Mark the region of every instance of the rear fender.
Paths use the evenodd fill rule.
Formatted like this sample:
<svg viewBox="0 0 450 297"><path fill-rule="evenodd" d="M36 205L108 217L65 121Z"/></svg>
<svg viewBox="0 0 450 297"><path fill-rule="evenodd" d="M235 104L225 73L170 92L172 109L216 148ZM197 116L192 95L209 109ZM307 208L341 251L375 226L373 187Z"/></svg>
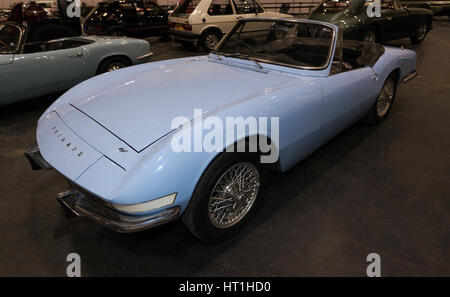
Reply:
<svg viewBox="0 0 450 297"><path fill-rule="evenodd" d="M388 76L394 71L398 69L399 71L399 75L396 80L397 85L401 83L404 78L410 74L415 71L416 65L416 53L411 50L401 48L397 48L385 46L385 52L375 64L373 67L374 72L377 77L377 89L379 93L383 85Z"/></svg>

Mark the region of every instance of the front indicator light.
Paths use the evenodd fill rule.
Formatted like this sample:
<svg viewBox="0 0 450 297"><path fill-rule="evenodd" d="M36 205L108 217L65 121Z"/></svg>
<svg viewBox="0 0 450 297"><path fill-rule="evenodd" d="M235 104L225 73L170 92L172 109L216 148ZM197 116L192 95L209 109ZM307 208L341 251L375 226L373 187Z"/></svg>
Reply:
<svg viewBox="0 0 450 297"><path fill-rule="evenodd" d="M173 204L178 193L174 193L169 195L165 196L146 202L135 204L122 205L118 204L113 204L112 206L116 209L122 212L129 213L140 213L160 208Z"/></svg>

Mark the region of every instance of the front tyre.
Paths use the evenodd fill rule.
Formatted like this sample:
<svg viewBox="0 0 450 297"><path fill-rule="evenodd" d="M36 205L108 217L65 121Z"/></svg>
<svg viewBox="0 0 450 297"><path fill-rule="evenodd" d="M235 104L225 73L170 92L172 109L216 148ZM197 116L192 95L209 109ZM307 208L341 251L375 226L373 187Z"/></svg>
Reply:
<svg viewBox="0 0 450 297"><path fill-rule="evenodd" d="M267 170L260 164L258 155L250 153L222 153L207 168L199 181L189 204L182 218L187 229L194 235L201 240L207 242L216 242L231 236L242 228L254 211L256 203L261 199L264 193L267 177Z"/></svg>
<svg viewBox="0 0 450 297"><path fill-rule="evenodd" d="M391 74L384 83L380 93L378 96L376 101L366 117L366 122L369 124L374 125L379 123L385 120L389 113L392 107L394 100L396 92L396 84L395 75Z"/></svg>
<svg viewBox="0 0 450 297"><path fill-rule="evenodd" d="M420 22L417 27L415 35L410 38L412 44L420 44L425 38L428 32L428 27L426 22Z"/></svg>

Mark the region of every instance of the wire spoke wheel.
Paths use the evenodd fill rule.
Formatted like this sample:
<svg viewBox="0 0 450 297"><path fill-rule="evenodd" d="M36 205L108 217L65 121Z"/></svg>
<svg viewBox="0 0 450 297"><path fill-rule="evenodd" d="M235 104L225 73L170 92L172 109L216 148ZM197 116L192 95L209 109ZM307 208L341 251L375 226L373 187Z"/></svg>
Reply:
<svg viewBox="0 0 450 297"><path fill-rule="evenodd" d="M389 79L385 84L378 98L377 103L377 114L380 118L385 116L389 110L389 109L392 104L392 102L394 97L394 93L395 87L393 79Z"/></svg>
<svg viewBox="0 0 450 297"><path fill-rule="evenodd" d="M258 170L255 165L249 162L240 162L229 168L218 180L211 193L208 204L208 215L211 222L216 228L227 228L241 221L249 211L253 205L256 199L260 185L260 175Z"/></svg>

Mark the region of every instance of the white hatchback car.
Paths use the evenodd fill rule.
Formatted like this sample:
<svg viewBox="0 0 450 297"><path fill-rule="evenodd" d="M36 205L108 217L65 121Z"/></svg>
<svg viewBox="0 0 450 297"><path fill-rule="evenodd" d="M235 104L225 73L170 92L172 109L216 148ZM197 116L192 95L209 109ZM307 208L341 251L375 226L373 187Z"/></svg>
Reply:
<svg viewBox="0 0 450 297"><path fill-rule="evenodd" d="M205 50L209 51L213 49L224 35L232 29L239 19L250 17L292 17L291 15L273 12L265 11L261 5L255 0L183 0L174 10L169 17L170 34L176 37L176 41L180 42L185 46L191 45L197 41Z"/></svg>

